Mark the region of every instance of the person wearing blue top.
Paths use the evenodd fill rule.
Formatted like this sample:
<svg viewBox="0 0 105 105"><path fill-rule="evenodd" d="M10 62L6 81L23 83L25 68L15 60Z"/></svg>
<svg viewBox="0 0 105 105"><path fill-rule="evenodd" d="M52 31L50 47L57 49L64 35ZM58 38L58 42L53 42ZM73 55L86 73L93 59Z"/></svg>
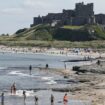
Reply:
<svg viewBox="0 0 105 105"><path fill-rule="evenodd" d="M1 105L4 105L4 93L2 93L1 96Z"/></svg>

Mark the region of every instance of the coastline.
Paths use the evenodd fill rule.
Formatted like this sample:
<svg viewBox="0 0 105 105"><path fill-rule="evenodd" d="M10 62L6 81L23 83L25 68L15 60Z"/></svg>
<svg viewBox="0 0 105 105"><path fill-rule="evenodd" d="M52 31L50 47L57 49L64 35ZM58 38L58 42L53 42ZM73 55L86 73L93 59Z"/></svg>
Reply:
<svg viewBox="0 0 105 105"><path fill-rule="evenodd" d="M69 78L73 78L79 81L78 82L76 85L71 85L67 87L61 88L62 87L56 88L51 87L52 91L59 92L67 92L70 98L70 99L79 100L91 100L91 104L94 105L104 105L105 101L104 102L105 94L105 72L103 72L105 67L105 62L103 61L102 60L101 65L94 64L81 66L80 69L85 70L87 71L84 73L82 73L78 71L78 75L76 72L77 71L69 70L63 70L65 69L60 70L56 69L54 70L50 70L47 72L52 73L64 76L66 75L68 79ZM71 81L74 82L76 81ZM46 73L46 70L45 71Z"/></svg>
<svg viewBox="0 0 105 105"><path fill-rule="evenodd" d="M68 94L70 97L70 99L87 100L92 100L92 105L96 105L98 104L103 105L103 102L105 95L104 96L105 90L104 91L105 83L105 79L104 75L105 76L103 72L105 67L105 63L103 60L101 64L101 65L94 64L90 63L90 65L85 65L80 67L80 69L83 68L81 69L88 71L84 73L82 73L78 72L78 75L75 71L68 69L67 70L63 69L62 70L60 69L48 69L48 71L45 70L47 69L39 69L42 70L44 72L52 73L55 74L63 76L61 77L67 76L67 78L73 78L77 80L78 80L78 84L77 84L72 87L71 85L65 88L60 88L62 87L56 88L50 87L53 91L68 92ZM28 50L25 48L20 48L19 46L19 49L15 47L15 48L8 47L2 46L2 48L0 47L3 50L1 51L5 51L4 53L9 51L10 52L15 53L19 53L19 51L24 51L21 53L25 54L23 53L28 53L39 54L39 52L30 52L34 50ZM95 58L100 57L100 54L100 53L96 52L96 53L91 52L90 54L93 54ZM101 53L101 57L103 58L105 57L104 53ZM82 52L84 53L83 56L84 58L84 55L89 54L89 53ZM77 57L78 56L80 55L76 53ZM40 53L43 54L43 52ZM23 50L26 49L25 51ZM76 81L71 81L74 82ZM101 71L102 69L102 73ZM95 54L97 55L94 55Z"/></svg>
<svg viewBox="0 0 105 105"><path fill-rule="evenodd" d="M0 52L3 53L16 53L31 54L41 54L55 56L67 56L82 57L86 57L97 58L101 57L105 58L105 52L101 52L101 53L97 51L92 50L94 49L88 49L76 48L70 49L72 48L61 48L63 49L59 48L49 48L45 47L47 48L34 47L30 48L31 47L17 47L19 46L15 47L17 46L13 47L10 47L2 45L0 45Z"/></svg>

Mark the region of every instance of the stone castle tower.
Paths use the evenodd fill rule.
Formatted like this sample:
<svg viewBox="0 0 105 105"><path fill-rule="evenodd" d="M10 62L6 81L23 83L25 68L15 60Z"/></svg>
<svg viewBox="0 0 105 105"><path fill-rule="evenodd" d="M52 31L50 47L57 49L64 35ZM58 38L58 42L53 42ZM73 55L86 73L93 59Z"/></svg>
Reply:
<svg viewBox="0 0 105 105"><path fill-rule="evenodd" d="M105 14L99 14L95 15L94 12L94 4L92 3L84 4L83 2L81 3L76 3L75 5L75 9L73 10L67 10L63 9L62 13L49 13L45 16L34 17L34 21L32 25L30 26L34 26L36 25L46 23L44 24L48 23L46 24L51 24L55 23L53 24L57 23L55 24L59 23L61 25L78 25L93 24L97 23L100 24L104 24L105 26Z"/></svg>
<svg viewBox="0 0 105 105"><path fill-rule="evenodd" d="M76 3L75 13L77 17L89 17L94 16L94 12L93 7L94 7L93 3L90 3L86 5L82 2L83 3Z"/></svg>
<svg viewBox="0 0 105 105"><path fill-rule="evenodd" d="M90 24L94 24L95 23L94 16L94 7L93 3L86 4L86 6L83 2L81 3L76 3L75 8L75 13L74 22L73 20L74 25L79 25Z"/></svg>

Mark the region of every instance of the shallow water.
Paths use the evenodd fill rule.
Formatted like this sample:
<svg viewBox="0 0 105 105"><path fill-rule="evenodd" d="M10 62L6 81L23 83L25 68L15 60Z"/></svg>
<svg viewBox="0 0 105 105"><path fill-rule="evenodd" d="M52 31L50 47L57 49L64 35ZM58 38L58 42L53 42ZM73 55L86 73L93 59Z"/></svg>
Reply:
<svg viewBox="0 0 105 105"><path fill-rule="evenodd" d="M55 104L53 105L63 105L62 100L64 93L50 91L51 88L62 87L67 87L72 85L70 84L75 84L75 86L78 82L78 81L74 83L70 82L68 82L68 80L59 75L50 73L50 71L41 71L37 68L35 68L32 70L32 74L31 76L28 68L31 63L32 67L45 67L46 63L48 63L50 67L55 68L64 68L64 63L61 61L70 59L72 58L60 56L50 56L39 54L19 54L13 53L15 54L9 53L0 53L0 92L4 92L5 94L5 104L3 105L24 105L22 93L23 90L26 90L27 96L26 105L35 105L34 100L33 98L35 94L39 96L39 97L40 98L39 105L50 105L49 96L50 98L51 93L53 93L56 98ZM17 93L16 95L11 95L10 93L10 89L11 85L15 82L16 83ZM76 104L77 105L84 105L84 103L83 101L75 100L70 100L68 104L72 105ZM67 63L67 68L69 68L69 69L74 65L80 65L84 63ZM88 102L85 102L85 105L90 105L90 101L86 101ZM33 89L38 89L41 91L34 92L31 90L35 90ZM58 102L61 101L61 103ZM72 79L71 77L70 80ZM30 90L32 91L27 91ZM46 89L48 90L45 90Z"/></svg>
<svg viewBox="0 0 105 105"><path fill-rule="evenodd" d="M63 97L65 93L57 92L53 92L50 90L44 90L35 92L31 91L26 91L26 95L27 97L25 103L26 104L24 104L24 100L22 95L22 91L20 90L19 90L16 95L11 95L7 93L6 95L5 93L5 100L4 105L30 105L35 105L34 98L35 95L37 95L39 99L38 104L39 105L51 105L50 100L51 94L55 95L54 96L54 101L55 99L54 104L55 105L91 105L91 100L76 100L70 99L70 95L68 94L69 99L67 104L64 104L62 100L63 100Z"/></svg>
<svg viewBox="0 0 105 105"><path fill-rule="evenodd" d="M63 61L73 59L82 58L79 56L55 56L40 54L26 54L10 53L0 53L0 66L2 70L4 67L28 67L30 64L34 67L38 67L36 66L41 67L45 67L46 64L49 64L49 67L54 68L64 68L64 62L61 61ZM66 63L67 68L72 68L72 66L77 65L83 65L84 63L84 62L78 62L79 63L75 62L77 63L73 62L70 62ZM87 63L89 62L85 62L86 65L86 63Z"/></svg>

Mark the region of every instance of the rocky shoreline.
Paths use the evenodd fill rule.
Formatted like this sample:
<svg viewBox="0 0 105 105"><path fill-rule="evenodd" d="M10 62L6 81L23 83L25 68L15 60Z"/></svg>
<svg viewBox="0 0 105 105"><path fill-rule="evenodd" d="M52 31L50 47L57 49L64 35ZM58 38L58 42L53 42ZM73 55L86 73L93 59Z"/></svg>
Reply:
<svg viewBox="0 0 105 105"><path fill-rule="evenodd" d="M105 62L103 61L101 61L100 65L96 64L98 63L89 65L81 66L78 70L78 74L77 71L65 70L61 70L61 71L59 70L52 70L53 73L58 73L62 75L63 76L65 76L65 74L69 74L68 77L69 78L73 78L78 81L75 85L71 85L67 87L51 88L53 90L51 91L67 92L68 92L68 95L69 93L71 99L87 100L91 100L92 104L93 105L104 105L105 101L104 103L105 95ZM85 70L85 72L80 72L84 70ZM63 71L63 73L61 72L62 71ZM76 81L71 81L74 82Z"/></svg>

